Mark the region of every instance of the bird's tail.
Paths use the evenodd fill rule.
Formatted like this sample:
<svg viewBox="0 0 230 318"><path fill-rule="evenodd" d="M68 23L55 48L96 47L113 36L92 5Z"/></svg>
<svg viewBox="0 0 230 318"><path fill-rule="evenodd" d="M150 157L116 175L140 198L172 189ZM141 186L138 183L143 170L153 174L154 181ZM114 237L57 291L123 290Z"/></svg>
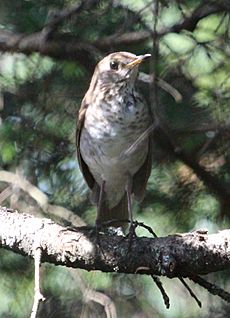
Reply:
<svg viewBox="0 0 230 318"><path fill-rule="evenodd" d="M111 226L115 226L116 227L120 226L125 227L127 226L127 223L123 221L126 220L128 220L129 216L128 209L127 194L125 193L118 204L114 207L111 209L110 209L105 205L105 209L102 214L101 221L102 222L106 222L112 220L118 220L111 224Z"/></svg>
<svg viewBox="0 0 230 318"><path fill-rule="evenodd" d="M117 227L122 226L124 229L127 225L127 223L123 221L126 220L127 220L129 216L128 212L128 208L127 197L126 192L116 206L112 208L108 208L106 202L104 203L102 207L102 211L100 211L100 216L99 220L101 223L105 223L109 221L115 220L119 220L112 223L111 226Z"/></svg>
<svg viewBox="0 0 230 318"><path fill-rule="evenodd" d="M127 195L125 192L124 195L116 206L112 208L109 208L107 202L106 197L104 197L100 208L100 211L98 211L97 220L100 223L104 224L108 222L109 223L109 221L118 220L117 222L113 222L110 224L107 225L117 227L121 226L124 228L126 227L127 223L121 221L123 220L127 220L129 216L128 210ZM91 194L91 202L98 205L100 188L96 183Z"/></svg>

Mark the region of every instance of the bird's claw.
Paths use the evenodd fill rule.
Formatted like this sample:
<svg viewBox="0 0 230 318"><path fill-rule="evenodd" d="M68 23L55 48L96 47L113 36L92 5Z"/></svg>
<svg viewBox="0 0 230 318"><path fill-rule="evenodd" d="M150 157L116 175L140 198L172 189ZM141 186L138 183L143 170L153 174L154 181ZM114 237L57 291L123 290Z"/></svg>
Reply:
<svg viewBox="0 0 230 318"><path fill-rule="evenodd" d="M137 237L136 231L135 231L138 225L138 222L136 221L132 221L130 225L128 235L127 233L126 238L128 238L128 252L132 251L131 250L133 240Z"/></svg>

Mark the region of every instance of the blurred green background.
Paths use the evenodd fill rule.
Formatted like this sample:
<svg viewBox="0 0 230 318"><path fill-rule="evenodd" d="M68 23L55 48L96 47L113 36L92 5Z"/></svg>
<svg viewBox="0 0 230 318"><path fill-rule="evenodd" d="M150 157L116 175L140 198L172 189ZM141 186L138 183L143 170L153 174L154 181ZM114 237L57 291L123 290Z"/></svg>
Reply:
<svg viewBox="0 0 230 318"><path fill-rule="evenodd" d="M0 5L0 98L0 205L13 207L21 211L49 217L65 225L71 223L62 210L58 215L43 207L12 180L8 182L2 178L2 172L7 171L26 179L47 195L50 205L61 206L69 210L69 216L79 215L88 224L94 224L96 210L89 202L87 189L77 165L75 143L76 114L88 86L96 61L110 52L121 50L139 54L152 52L153 42L151 36L134 41L130 35L126 41L116 41L129 31L138 34L152 30L156 16L157 2L148 0L100 1L89 10L83 10L58 24L53 33L47 33L44 43L63 41L63 51L57 59L55 54L45 54L41 46L40 53L20 51L12 53L4 49L4 31L26 35L38 32L61 11L79 2L68 0L52 0L48 1L22 0L13 1L1 0ZM157 31L167 31L159 39L159 56L154 67L163 83L158 86L159 103L157 112L167 125L172 139L189 160L185 160L169 149L162 136L154 135L154 163L144 202L135 205L135 217L151 226L159 236L205 228L211 233L229 227L230 141L230 59L230 9L228 1L176 1L158 1L159 8ZM199 308L178 280L162 279L171 301L170 310L165 309L160 293L149 277L109 274L97 272L90 273L42 264L42 290L47 300L40 306L39 317L106 317L106 311L102 304L111 299L119 317L143 318L148 317L229 317L230 306L197 286L190 284L203 304L203 309ZM29 317L33 300L33 262L29 259L0 249L0 317ZM176 31L169 29L195 13L205 13L203 18L191 29ZM207 279L230 291L229 271L207 275ZM150 95L149 86L140 81L140 86L147 100ZM212 179L198 177L197 166ZM92 297L84 295L87 289L99 293ZM76 54L69 43L80 43ZM141 72L150 73L147 63L141 67ZM149 235L144 230L138 229L138 235ZM113 36L109 43L105 45L105 37ZM212 11L216 7L221 9Z"/></svg>

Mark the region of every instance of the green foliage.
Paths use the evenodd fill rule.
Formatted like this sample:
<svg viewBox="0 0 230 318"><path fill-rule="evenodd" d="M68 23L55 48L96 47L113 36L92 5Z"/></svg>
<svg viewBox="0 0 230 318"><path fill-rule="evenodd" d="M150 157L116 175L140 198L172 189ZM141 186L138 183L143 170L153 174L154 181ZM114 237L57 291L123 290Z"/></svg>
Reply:
<svg viewBox="0 0 230 318"><path fill-rule="evenodd" d="M81 59L71 60L67 56L61 60L35 53L29 55L5 53L0 56L0 170L22 171L23 176L48 195L51 203L72 210L90 224L94 224L96 211L89 201L87 190L77 164L75 144L76 113L89 84L92 73L91 67ZM230 111L229 12L207 16L199 22L193 32L184 31L163 35L159 41L159 59L156 66L160 76L183 96L179 104L164 88L159 87L159 113L169 127L171 137L188 157L198 163L228 189L230 180L229 125ZM224 198L214 193L205 180L199 180L194 170L161 146L159 141L154 140L154 163L144 202L135 205L135 217L152 227L159 236L207 227L211 233L230 225ZM215 298L195 287L197 293L204 303L202 313L176 281L163 280L171 299L172 308L167 311L164 307L159 291L149 277L133 277L99 273L89 274L81 271L81 278L86 287L101 291L110 296L115 303L119 317L216 317L212 312L221 312L223 317L227 317L228 308ZM46 39L69 41L92 44L92 56L99 57L116 50L127 50L139 54L152 51L152 38L132 44L126 43L96 49L94 41L100 42L106 36L120 36L128 32L152 29L154 20L152 9L145 0L126 1L101 1L98 6L63 21L55 32ZM42 288L48 300L42 305L40 317L80 317L80 313L89 310L91 317L103 317L103 307L92 302L85 304L82 291L67 269L48 265L43 267ZM0 317L28 317L31 309L33 294L33 268L31 262L10 252L0 251ZM73 1L54 0L46 1L25 0L11 1L1 0L0 5L0 29L28 34L40 31L55 12L77 3ZM203 2L202 1L186 1L160 1L158 25L159 30L175 25ZM32 203L21 191L19 202ZM229 290L229 276L221 275ZM139 227L138 234L148 236L147 231ZM147 84L144 88L145 97L150 96ZM0 193L6 187L6 183L0 183ZM147 64L141 71L149 72ZM9 198L4 204L10 204Z"/></svg>

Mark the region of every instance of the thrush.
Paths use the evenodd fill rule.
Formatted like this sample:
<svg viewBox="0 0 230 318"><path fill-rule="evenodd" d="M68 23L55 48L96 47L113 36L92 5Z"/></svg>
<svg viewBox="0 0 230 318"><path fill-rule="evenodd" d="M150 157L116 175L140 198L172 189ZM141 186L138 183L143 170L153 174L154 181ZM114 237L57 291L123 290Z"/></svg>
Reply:
<svg viewBox="0 0 230 318"><path fill-rule="evenodd" d="M96 224L104 224L111 220L118 220L116 226L120 224L119 220L128 219L133 223L132 208L132 196L139 200L143 198L151 169L152 157L150 137L144 138L138 142L132 151L127 152L147 129L152 123L149 109L144 100L138 92L135 86L138 73L138 66L150 56L150 54L137 56L131 53L125 52L115 52L105 57L97 64L88 90L84 97L79 111L76 135L78 162L84 178L91 192L91 199L97 206L97 213Z"/></svg>

